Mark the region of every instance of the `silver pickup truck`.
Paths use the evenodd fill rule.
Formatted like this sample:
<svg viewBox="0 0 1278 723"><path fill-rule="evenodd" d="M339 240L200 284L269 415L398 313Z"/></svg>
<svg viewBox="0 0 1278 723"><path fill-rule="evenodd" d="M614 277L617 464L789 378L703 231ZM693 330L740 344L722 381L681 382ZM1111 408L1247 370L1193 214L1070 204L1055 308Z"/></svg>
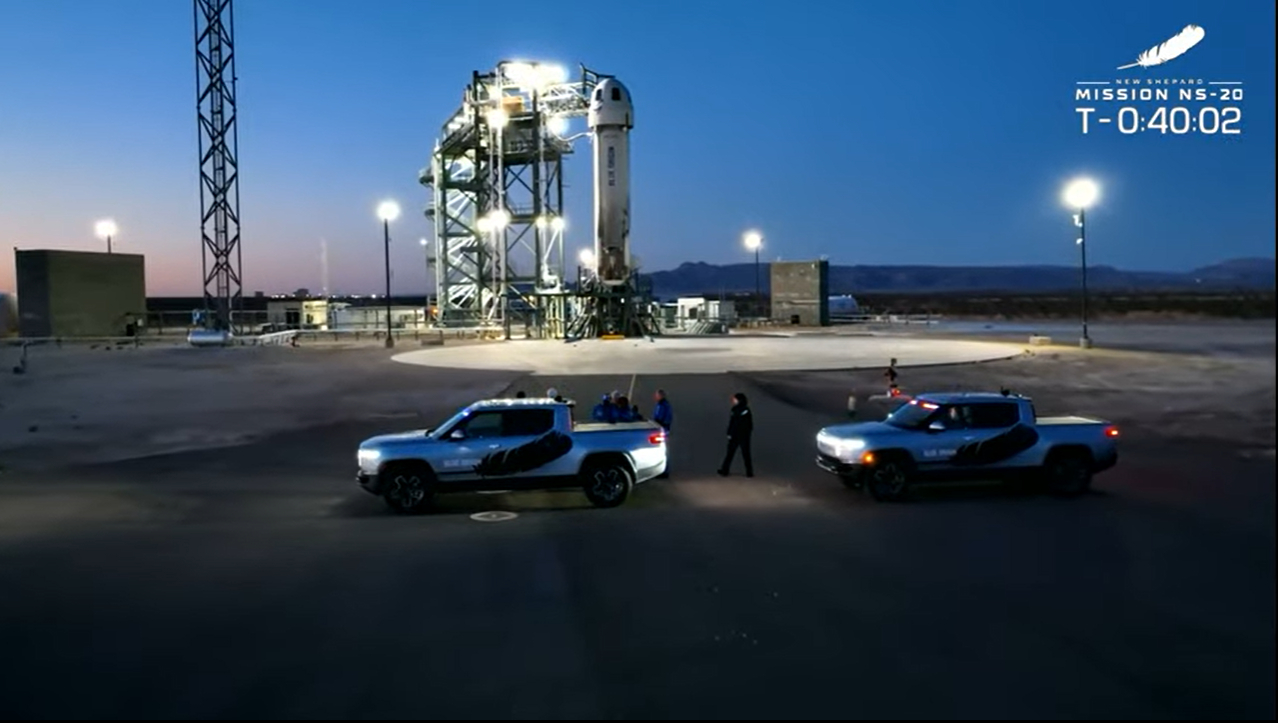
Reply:
<svg viewBox="0 0 1278 723"><path fill-rule="evenodd" d="M1106 421L1077 417L1037 417L1030 398L1006 393L952 393L920 395L891 413L881 422L840 424L821 429L816 438L818 467L839 476L848 488L864 488L876 500L901 499L913 482L937 482L1036 477L1044 479L1053 491L1067 495L1080 495L1090 487L1093 475L1116 465L1118 428Z"/></svg>
<svg viewBox="0 0 1278 723"><path fill-rule="evenodd" d="M601 423L574 423L571 404L547 399L498 399L473 403L436 428L373 437L362 442L358 450L358 484L367 491L383 497L392 510L409 513L427 509L434 494L451 492L581 488L594 506L612 507L622 504L637 484L664 474L667 463L665 433L653 422Z"/></svg>

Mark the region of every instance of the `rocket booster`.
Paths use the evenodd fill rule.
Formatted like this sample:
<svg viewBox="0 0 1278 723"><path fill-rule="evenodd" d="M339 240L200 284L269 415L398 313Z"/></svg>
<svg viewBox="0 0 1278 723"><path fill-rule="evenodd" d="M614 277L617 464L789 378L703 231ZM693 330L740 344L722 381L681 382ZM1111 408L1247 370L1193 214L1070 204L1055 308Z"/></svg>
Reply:
<svg viewBox="0 0 1278 723"><path fill-rule="evenodd" d="M633 107L628 89L616 79L605 79L596 85L591 98L588 115L588 127L592 135L593 145L595 238L594 249L598 277L605 285L623 285L628 282L631 271L631 257L629 245L630 198L629 181L629 132L633 125Z"/></svg>

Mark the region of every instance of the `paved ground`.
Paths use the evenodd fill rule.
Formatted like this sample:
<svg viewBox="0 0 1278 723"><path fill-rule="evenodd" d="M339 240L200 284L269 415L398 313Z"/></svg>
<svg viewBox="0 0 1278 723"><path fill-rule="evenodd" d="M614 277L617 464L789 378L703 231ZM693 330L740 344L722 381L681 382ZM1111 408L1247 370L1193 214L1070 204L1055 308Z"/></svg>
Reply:
<svg viewBox="0 0 1278 723"><path fill-rule="evenodd" d="M903 366L963 363L1006 358L1022 353L1024 344L953 339L932 339L865 333L855 335L798 335L778 333L703 337L666 336L649 339L585 340L570 344L560 341L525 340L474 346L433 347L396 354L395 361L432 367L507 370L546 375L581 375L617 373L677 374L682 373L720 374L728 372L873 368L885 366L890 358L897 358Z"/></svg>
<svg viewBox="0 0 1278 723"><path fill-rule="evenodd" d="M353 445L365 435L431 422L452 411L461 395L492 386L533 393L553 385L583 400L632 383L631 375L522 377L391 364L383 351L343 351L339 377L304 350L273 350L265 358L282 367L239 393L255 430L236 446L71 466L30 460L55 448L32 443L0 479L0 718L1273 719L1275 687L1274 380L1272 356L1215 358L1063 350L997 363L907 371L906 388L988 388L1002 383L1034 394L1043 414L1068 411L1112 417L1125 427L1123 460L1087 498L1069 501L978 487L924 493L915 503L876 506L814 468L811 435L823 424L842 418L848 391L877 392L875 373L757 373L635 376L636 399L666 387L677 407L673 478L642 486L629 505L615 510L590 509L578 493L529 493L448 498L437 514L405 519L353 488ZM757 478L716 478L730 392L750 393L757 413ZM267 423L252 418L278 397L296 406L296 418ZM226 420L187 409L187 428L220 434ZM469 514L502 508L520 516L508 523L478 523ZM308 394L289 389L284 368L309 369ZM0 413L41 411L23 393ZM204 386L213 369L167 384ZM311 398L326 390L355 411ZM110 435L107 422L79 432Z"/></svg>

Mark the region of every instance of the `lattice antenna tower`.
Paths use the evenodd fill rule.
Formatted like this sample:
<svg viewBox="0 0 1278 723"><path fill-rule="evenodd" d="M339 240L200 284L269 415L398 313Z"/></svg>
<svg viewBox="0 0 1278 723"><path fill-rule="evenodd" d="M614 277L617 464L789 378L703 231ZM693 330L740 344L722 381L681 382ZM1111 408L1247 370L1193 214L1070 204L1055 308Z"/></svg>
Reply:
<svg viewBox="0 0 1278 723"><path fill-rule="evenodd" d="M194 0L194 29L195 35L200 184L203 290L206 325L224 331L236 330L242 306L242 260L240 229L235 57L234 53L232 0Z"/></svg>

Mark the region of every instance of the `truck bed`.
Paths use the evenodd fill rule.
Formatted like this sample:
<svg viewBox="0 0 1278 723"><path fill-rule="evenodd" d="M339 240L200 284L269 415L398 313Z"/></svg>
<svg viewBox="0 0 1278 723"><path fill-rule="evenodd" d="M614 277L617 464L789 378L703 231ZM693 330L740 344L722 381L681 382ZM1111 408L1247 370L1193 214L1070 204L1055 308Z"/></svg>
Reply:
<svg viewBox="0 0 1278 723"><path fill-rule="evenodd" d="M574 422L573 429L573 433L636 430L643 430L652 429L658 425L650 421L637 421L635 422L620 422L616 423L600 422Z"/></svg>
<svg viewBox="0 0 1278 723"><path fill-rule="evenodd" d="M1098 419L1076 416L1055 416L1053 417L1040 417L1035 420L1035 424L1040 427L1047 426L1086 425L1103 425L1108 423Z"/></svg>

